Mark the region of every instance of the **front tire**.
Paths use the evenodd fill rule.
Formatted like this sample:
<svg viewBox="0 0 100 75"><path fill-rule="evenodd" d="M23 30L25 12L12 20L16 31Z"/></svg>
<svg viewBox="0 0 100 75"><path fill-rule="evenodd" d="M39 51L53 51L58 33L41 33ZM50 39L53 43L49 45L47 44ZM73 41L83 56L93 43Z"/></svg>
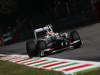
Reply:
<svg viewBox="0 0 100 75"><path fill-rule="evenodd" d="M82 44L79 34L77 31L72 31L70 37L71 35L71 40L72 42L77 41L79 41L77 43L73 44L74 48L80 48Z"/></svg>

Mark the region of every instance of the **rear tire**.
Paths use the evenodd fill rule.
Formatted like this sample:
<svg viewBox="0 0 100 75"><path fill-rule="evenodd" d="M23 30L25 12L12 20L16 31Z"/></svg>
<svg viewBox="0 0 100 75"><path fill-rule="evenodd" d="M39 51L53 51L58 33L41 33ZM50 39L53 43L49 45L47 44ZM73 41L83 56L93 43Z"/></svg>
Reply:
<svg viewBox="0 0 100 75"><path fill-rule="evenodd" d="M34 40L30 40L26 42L26 47L27 53L30 58L38 56L39 57L44 56L44 55L40 53L42 53L45 48L46 50L46 45L45 41L41 40L38 40L36 43Z"/></svg>
<svg viewBox="0 0 100 75"><path fill-rule="evenodd" d="M42 57L40 56L44 56L44 51L42 50L46 49L46 42L42 40L38 40L37 45L38 52L37 56Z"/></svg>
<svg viewBox="0 0 100 75"><path fill-rule="evenodd" d="M77 31L72 31L71 34L71 41L74 41L79 40L79 42L78 42L73 45L75 49L76 48L80 48L82 44L79 34Z"/></svg>
<svg viewBox="0 0 100 75"><path fill-rule="evenodd" d="M36 48L36 44L34 40L30 40L26 42L26 48L28 56L31 58L37 55Z"/></svg>

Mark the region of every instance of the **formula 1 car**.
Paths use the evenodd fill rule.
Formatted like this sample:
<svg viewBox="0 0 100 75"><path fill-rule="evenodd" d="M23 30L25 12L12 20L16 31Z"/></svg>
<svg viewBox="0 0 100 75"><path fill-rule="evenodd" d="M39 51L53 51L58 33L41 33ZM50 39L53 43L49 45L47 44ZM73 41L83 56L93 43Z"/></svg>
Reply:
<svg viewBox="0 0 100 75"><path fill-rule="evenodd" d="M34 32L35 39L28 40L26 43L26 47L27 53L30 58L33 57L37 56L39 57L44 56L50 53L53 53L64 50L64 49L69 48L71 49L80 48L82 44L80 37L77 31L73 30L75 31L66 32L62 32L58 33L53 31L52 26L53 25L48 25L42 28L35 29Z"/></svg>

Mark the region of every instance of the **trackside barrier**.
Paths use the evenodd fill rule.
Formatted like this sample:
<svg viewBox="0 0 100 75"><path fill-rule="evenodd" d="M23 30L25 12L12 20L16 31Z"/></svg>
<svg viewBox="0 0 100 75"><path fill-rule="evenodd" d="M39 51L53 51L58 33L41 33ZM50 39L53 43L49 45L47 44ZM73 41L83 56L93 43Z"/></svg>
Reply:
<svg viewBox="0 0 100 75"><path fill-rule="evenodd" d="M29 66L35 68L39 68L51 70L57 71L61 71L62 72L66 75L77 75L77 73L83 71L83 72L87 70L91 71L91 69L95 69L99 67L100 67L100 62L95 62L85 61L73 60L65 59L61 59L46 57L37 57L29 58L25 56L24 57L22 56L6 56L4 57L0 57L0 60L14 62L12 63L22 64L26 66Z"/></svg>

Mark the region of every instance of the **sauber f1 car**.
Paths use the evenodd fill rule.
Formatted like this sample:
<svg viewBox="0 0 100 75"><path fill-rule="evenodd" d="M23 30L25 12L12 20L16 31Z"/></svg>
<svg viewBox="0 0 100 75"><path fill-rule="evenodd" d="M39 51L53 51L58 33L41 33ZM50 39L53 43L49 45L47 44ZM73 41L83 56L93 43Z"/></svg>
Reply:
<svg viewBox="0 0 100 75"><path fill-rule="evenodd" d="M65 50L69 48L70 49L80 48L82 44L80 37L77 31L73 30L75 31L66 32L62 32L58 33L53 31L52 26L53 25L48 25L42 28L35 29L33 32L34 32L35 39L28 40L26 43L26 47L27 53L30 58L33 57L37 56L38 57L44 56L48 54L53 53L60 51Z"/></svg>

